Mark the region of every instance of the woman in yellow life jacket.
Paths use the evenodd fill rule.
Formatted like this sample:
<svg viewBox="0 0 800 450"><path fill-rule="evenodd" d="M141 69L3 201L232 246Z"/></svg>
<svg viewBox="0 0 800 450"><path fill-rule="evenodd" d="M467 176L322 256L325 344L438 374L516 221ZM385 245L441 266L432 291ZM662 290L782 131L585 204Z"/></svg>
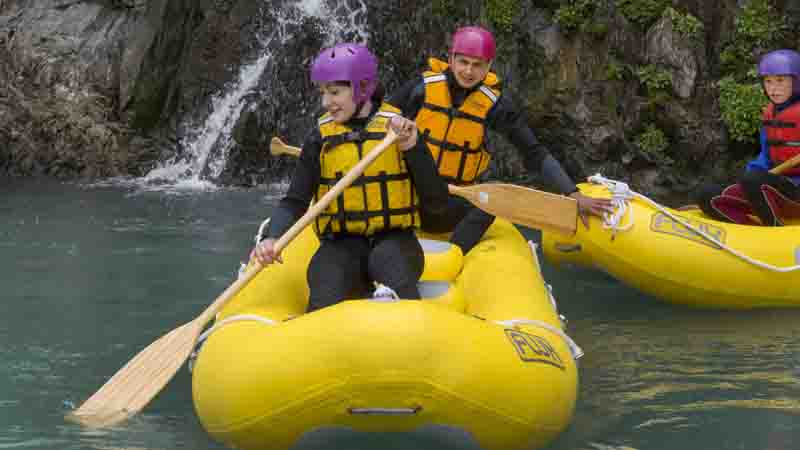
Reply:
<svg viewBox="0 0 800 450"><path fill-rule="evenodd" d="M282 261L274 249L274 242L305 213L310 201L321 197L384 138L389 127L399 134L398 140L387 150L316 219L314 226L321 245L309 264L307 276L310 291L309 310L319 309L349 298L361 298L370 296L373 281L390 288L402 299L419 299L417 284L423 269L423 251L413 231L420 226L419 210L422 203L429 209L443 211L448 201L447 185L438 175L432 157L418 135L415 123L401 116L398 109L382 102L383 92L377 80L377 59L364 45L349 43L323 50L312 63L311 78L319 87L325 113L305 141L287 193L273 212L266 237L254 249L253 254L263 265Z"/></svg>
<svg viewBox="0 0 800 450"><path fill-rule="evenodd" d="M610 201L583 196L558 162L538 140L526 123L524 115L502 91L499 77L489 70L497 50L493 34L480 27L470 26L460 28L454 33L447 63L432 57L429 61L429 68L420 79L411 80L392 95L388 102L400 108L405 117L414 117L422 137L435 159L440 175L451 183L462 185L474 183L484 175L489 166L491 152L486 143L486 135L489 129L500 132L521 152L526 169L530 172L539 174L554 189L577 200L582 219L586 213L598 215L611 209ZM423 230L434 232L454 231L450 240L467 253L479 240L494 220L492 216L459 197L451 196L449 206L444 214L422 209Z"/></svg>

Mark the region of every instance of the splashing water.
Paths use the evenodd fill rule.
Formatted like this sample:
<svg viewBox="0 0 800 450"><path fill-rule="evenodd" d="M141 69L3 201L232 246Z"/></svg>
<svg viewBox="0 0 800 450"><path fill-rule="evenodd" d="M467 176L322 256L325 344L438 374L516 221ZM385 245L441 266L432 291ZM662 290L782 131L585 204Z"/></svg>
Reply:
<svg viewBox="0 0 800 450"><path fill-rule="evenodd" d="M255 62L243 65L236 81L229 84L225 91L212 98L212 112L201 126L184 139L181 145L185 150L183 154L160 164L141 179L141 187L148 190L169 190L205 191L217 189L214 181L222 174L232 142L231 132L247 104L246 97L258 84L263 74L272 61L276 44L286 42L294 37L287 30L289 25L297 25L306 18L324 18L323 30L326 37L326 45L332 45L347 33L356 33L358 41L367 42L369 34L365 27L367 8L363 0L359 0L355 8L343 2L319 0L302 0L286 7L278 15L276 28L265 38L260 39L262 52Z"/></svg>

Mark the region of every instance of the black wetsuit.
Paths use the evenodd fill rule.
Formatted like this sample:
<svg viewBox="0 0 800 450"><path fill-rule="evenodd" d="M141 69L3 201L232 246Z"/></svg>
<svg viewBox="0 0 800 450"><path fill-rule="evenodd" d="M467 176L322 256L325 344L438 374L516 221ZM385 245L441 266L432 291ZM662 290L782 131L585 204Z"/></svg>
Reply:
<svg viewBox="0 0 800 450"><path fill-rule="evenodd" d="M488 114L486 120L487 127L502 134L521 152L526 170L534 173L539 172L550 187L564 194L570 194L578 190L574 183L544 145L539 142L525 120L524 116L507 95L502 94ZM451 242L459 246L465 254L477 243L492 223L495 218L460 197L451 196L447 210L444 214L422 208L422 230L436 233L453 231ZM423 105L425 97L425 86L422 76L405 84L391 95L388 102L401 110L404 117L415 118ZM470 93L479 88L480 84L468 90L460 87L455 80L451 70L445 72L454 108L459 107Z"/></svg>
<svg viewBox="0 0 800 450"><path fill-rule="evenodd" d="M424 253L412 229L392 229L382 231L368 237L342 233L320 236L320 247L312 258L307 275L310 290L309 311L328 306L349 298L368 297L372 291L371 281L376 281L393 289L401 298L416 299L420 297L417 286L424 264ZM271 215L270 225L266 237L276 239L291 227L306 211L320 183L320 153L322 146L322 136L316 127L305 140L287 192ZM403 154L422 207L442 214L447 205L448 194L446 184L438 175L434 160L422 140L418 139L417 145ZM354 129L363 129L371 118L352 118L346 125ZM373 113L378 107L373 106Z"/></svg>

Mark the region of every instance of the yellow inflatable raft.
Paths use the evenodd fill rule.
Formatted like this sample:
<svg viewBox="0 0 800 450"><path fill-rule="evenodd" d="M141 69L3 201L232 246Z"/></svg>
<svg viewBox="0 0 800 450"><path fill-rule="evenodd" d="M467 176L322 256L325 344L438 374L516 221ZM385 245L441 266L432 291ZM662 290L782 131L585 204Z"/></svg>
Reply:
<svg viewBox="0 0 800 450"><path fill-rule="evenodd" d="M542 245L547 260L556 264L572 264L599 269L635 288L666 301L700 308L739 309L800 306L800 225L781 227L765 227L738 225L709 219L698 210L680 211L662 207L639 195L620 204L626 209L618 222L592 218L589 231L579 223L577 233L572 237L543 232ZM581 184L582 193L596 197L610 198L609 188L602 184Z"/></svg>
<svg viewBox="0 0 800 450"><path fill-rule="evenodd" d="M463 430L485 449L540 448L566 428L572 418L577 392L577 371L574 359L581 352L564 332L561 320L530 246L511 224L498 219L475 249L463 258L457 248L443 241L424 240L426 263L421 301L355 300L303 315L307 301L306 267L319 242L308 228L283 252L285 264L269 266L238 294L218 316L214 326L205 333L193 364L193 400L200 421L212 437L236 449L288 449L305 436L333 430L400 432L442 428Z"/></svg>

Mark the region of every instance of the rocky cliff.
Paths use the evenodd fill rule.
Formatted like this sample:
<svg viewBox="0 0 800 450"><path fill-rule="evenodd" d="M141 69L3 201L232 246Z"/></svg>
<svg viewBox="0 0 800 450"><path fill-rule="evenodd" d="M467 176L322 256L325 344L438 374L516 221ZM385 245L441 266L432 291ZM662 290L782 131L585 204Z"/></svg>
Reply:
<svg viewBox="0 0 800 450"><path fill-rule="evenodd" d="M526 109L530 125L576 179L596 172L630 181L638 190L662 197L683 193L704 179L726 179L741 169L744 160L757 152L754 142L759 107L765 100L751 70L759 54L776 47L797 47L800 1L746 0L488 0L484 1L428 0L271 1L267 0L0 0L0 172L11 175L47 175L70 179L144 175L159 164L197 158L196 148L203 139L207 154L187 170L222 183L248 185L266 182L292 163L271 160L266 149L269 138L276 134L299 144L320 108L307 77L307 65L321 46L343 40L366 40L381 58L383 83L390 90L421 70L428 56L445 56L448 34L459 25L479 22L497 33L500 49L494 68L504 80L505 88ZM525 174L514 150L497 137L494 176L524 182L536 182Z"/></svg>

